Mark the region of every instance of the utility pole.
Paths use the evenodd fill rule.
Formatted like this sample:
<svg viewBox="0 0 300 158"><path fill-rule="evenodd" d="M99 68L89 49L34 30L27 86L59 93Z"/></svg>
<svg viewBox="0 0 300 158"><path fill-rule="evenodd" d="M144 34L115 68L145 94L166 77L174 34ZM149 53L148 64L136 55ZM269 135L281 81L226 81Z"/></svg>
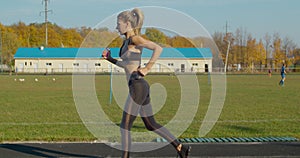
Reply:
<svg viewBox="0 0 300 158"><path fill-rule="evenodd" d="M1 68L2 66L2 61L3 63L2 54L2 31L0 27L0 62ZM2 68L1 69L0 71L2 72Z"/></svg>
<svg viewBox="0 0 300 158"><path fill-rule="evenodd" d="M45 47L49 46L48 45L48 12L51 12L52 14L52 10L48 10L48 2L51 0L42 0L42 5L44 2L45 8L45 10L40 12L40 16L43 12L45 16Z"/></svg>

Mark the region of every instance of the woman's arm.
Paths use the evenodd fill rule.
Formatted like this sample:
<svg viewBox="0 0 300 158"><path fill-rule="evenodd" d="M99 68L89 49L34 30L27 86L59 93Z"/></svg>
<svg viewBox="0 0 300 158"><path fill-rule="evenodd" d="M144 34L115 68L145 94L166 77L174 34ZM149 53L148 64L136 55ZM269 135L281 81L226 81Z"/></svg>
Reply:
<svg viewBox="0 0 300 158"><path fill-rule="evenodd" d="M140 36L134 36L132 39L134 44L139 48L145 48L149 49L153 51L153 53L149 61L144 68L140 68L139 71L142 75L146 75L153 66L159 57L162 51L162 47L161 47L157 44L149 40L147 40L143 38Z"/></svg>
<svg viewBox="0 0 300 158"><path fill-rule="evenodd" d="M106 49L102 52L102 57L110 62L114 64L116 64L118 60L115 59L111 57L111 54L109 49L108 48Z"/></svg>
<svg viewBox="0 0 300 158"><path fill-rule="evenodd" d="M109 50L105 49L102 53L102 57L108 61L120 67L124 67L123 66L122 62L118 60L113 58L112 56L111 58L111 54Z"/></svg>

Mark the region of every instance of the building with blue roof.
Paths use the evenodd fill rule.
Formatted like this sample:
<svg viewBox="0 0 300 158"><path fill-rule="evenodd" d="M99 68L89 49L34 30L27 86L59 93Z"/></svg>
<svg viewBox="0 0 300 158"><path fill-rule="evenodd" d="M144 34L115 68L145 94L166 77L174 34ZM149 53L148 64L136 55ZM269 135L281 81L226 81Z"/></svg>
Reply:
<svg viewBox="0 0 300 158"><path fill-rule="evenodd" d="M34 73L61 73L84 72L107 72L111 70L122 73L123 69L116 66L101 58L101 54L105 48L19 48L14 56L15 62L15 72ZM209 72L212 68L212 53L210 48L163 48L163 51L160 57L151 71L154 72ZM152 55L152 51L144 48L142 56L142 66L146 64ZM112 57L119 59L119 48L111 48L111 53Z"/></svg>

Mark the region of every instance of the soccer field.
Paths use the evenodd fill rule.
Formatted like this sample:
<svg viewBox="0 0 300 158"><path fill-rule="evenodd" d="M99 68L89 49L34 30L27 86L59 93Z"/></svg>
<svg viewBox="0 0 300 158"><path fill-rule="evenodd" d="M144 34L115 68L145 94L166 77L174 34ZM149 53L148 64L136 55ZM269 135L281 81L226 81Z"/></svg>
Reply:
<svg viewBox="0 0 300 158"><path fill-rule="evenodd" d="M96 139L89 131L82 122L77 112L74 101L72 91L72 75L20 75L16 76L0 75L0 113L0 142L13 141L91 141ZM227 90L225 102L219 119L214 127L205 137L254 137L277 136L288 136L300 138L300 106L299 102L300 94L300 75L288 75L284 87L280 87L278 83L280 79L280 75L273 75L271 78L266 75L227 75ZM165 88L167 95L164 106L155 114L157 121L163 125L168 123L173 117L177 111L180 100L180 86L176 76L164 75L150 75L145 78L151 84L158 83ZM109 119L118 126L121 119L123 105L119 105L113 100L111 105L109 105L109 90L110 75L95 75L95 86L98 100ZM211 85L209 84L207 75L197 75L200 88L200 104L192 123L186 131L180 137L191 138L198 137L199 130L203 119L207 111L211 95ZM137 119L134 124L133 131L146 131L141 119ZM158 102L153 100L154 103Z"/></svg>

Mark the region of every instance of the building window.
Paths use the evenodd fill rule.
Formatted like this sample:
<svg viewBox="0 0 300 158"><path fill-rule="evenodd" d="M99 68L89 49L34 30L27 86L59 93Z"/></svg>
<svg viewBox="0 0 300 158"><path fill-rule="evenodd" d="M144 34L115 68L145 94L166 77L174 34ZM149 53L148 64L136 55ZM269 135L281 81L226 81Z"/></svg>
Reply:
<svg viewBox="0 0 300 158"><path fill-rule="evenodd" d="M47 66L52 66L52 63L46 63Z"/></svg>
<svg viewBox="0 0 300 158"><path fill-rule="evenodd" d="M79 66L79 63L73 63L73 66Z"/></svg>
<svg viewBox="0 0 300 158"><path fill-rule="evenodd" d="M192 66L198 66L198 63L192 63Z"/></svg>
<svg viewBox="0 0 300 158"><path fill-rule="evenodd" d="M25 62L25 66L27 66L27 62Z"/></svg>
<svg viewBox="0 0 300 158"><path fill-rule="evenodd" d="M168 63L168 66L174 66L174 63Z"/></svg>
<svg viewBox="0 0 300 158"><path fill-rule="evenodd" d="M95 66L101 66L101 63L95 63Z"/></svg>
<svg viewBox="0 0 300 158"><path fill-rule="evenodd" d="M30 66L32 66L32 62L30 62Z"/></svg>

